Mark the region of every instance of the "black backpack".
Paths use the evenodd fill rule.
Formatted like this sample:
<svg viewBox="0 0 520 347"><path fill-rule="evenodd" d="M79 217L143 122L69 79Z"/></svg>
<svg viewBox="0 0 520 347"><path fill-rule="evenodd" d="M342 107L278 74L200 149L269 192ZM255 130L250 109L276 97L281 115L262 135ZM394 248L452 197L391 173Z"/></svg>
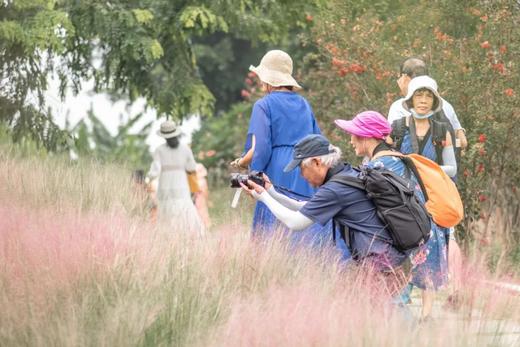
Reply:
<svg viewBox="0 0 520 347"><path fill-rule="evenodd" d="M377 210L378 216L386 225L388 231L392 239L392 245L401 251L409 250L417 247L427 242L430 236L431 224L430 216L424 206L415 195L414 182L407 178L404 178L386 169L372 168L362 168L358 177L339 175L335 175L328 182L336 182L348 185L366 191L367 196L372 200ZM342 235L350 249L350 240L351 234Z"/></svg>
<svg viewBox="0 0 520 347"><path fill-rule="evenodd" d="M454 149L456 139L454 130L449 120L442 109L436 112L435 112L433 116L429 118L432 137L432 141L435 147L437 164L443 165L442 158L442 152L446 136L446 132L450 133L453 143ZM392 124L392 130L391 137L395 144L395 149L399 151L407 130L409 130L412 142L413 152L416 153L421 154L423 149L419 147L418 140L416 134L414 122L409 122L410 116L395 120ZM460 161L456 151L457 158L457 162ZM406 125L408 121L410 125Z"/></svg>

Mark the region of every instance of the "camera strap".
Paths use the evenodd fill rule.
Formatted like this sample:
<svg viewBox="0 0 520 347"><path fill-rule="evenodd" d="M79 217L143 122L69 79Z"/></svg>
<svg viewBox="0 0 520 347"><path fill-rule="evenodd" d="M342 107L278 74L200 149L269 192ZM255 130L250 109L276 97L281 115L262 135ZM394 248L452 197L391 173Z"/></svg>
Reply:
<svg viewBox="0 0 520 347"><path fill-rule="evenodd" d="M236 189L231 205L232 208L236 208L238 204L239 199L242 191L242 189Z"/></svg>

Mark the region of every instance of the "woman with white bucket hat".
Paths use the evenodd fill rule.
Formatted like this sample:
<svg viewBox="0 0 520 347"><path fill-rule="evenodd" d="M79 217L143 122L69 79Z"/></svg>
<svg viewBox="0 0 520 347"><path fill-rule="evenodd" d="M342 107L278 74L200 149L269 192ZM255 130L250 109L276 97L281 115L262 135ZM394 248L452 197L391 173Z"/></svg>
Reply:
<svg viewBox="0 0 520 347"><path fill-rule="evenodd" d="M180 143L179 138L181 134L181 129L175 122L168 120L161 124L160 129L156 134L166 139L166 143L158 147L153 154L153 161L149 172L148 177L152 179L159 177L157 192L158 208L158 221L173 227L175 232L203 232L203 227L197 211L193 203L188 183L187 173L195 172L196 168L196 163L191 150L187 145Z"/></svg>
<svg viewBox="0 0 520 347"><path fill-rule="evenodd" d="M286 52L279 50L271 50L264 55L258 66L250 66L250 70L256 74L262 83L262 88L266 95L254 103L250 121L243 156L235 160L232 165L243 168L265 172L275 186L284 188L282 193L298 199L304 199L313 195L314 189L301 177L299 169L287 173L283 172L284 167L292 160L293 146L304 137L310 134L317 134L321 133L310 105L307 100L294 91L302 89L292 75L293 69L293 62L291 58ZM267 207L261 202L257 202L253 220L253 233L260 235L267 235L274 231L280 225ZM319 228L311 228L308 232L296 233L292 236L295 242L302 240L316 239Z"/></svg>

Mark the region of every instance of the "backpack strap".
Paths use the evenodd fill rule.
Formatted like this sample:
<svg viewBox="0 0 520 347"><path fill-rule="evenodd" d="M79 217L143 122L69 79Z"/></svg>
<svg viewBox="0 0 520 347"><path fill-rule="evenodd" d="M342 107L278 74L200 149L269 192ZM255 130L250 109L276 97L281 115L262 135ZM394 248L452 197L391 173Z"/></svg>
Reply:
<svg viewBox="0 0 520 347"><path fill-rule="evenodd" d="M392 139L394 144L394 149L395 147L398 151L399 150L401 146L408 127L406 123L406 117L402 117L394 121L391 126L392 127L392 131L390 135Z"/></svg>
<svg viewBox="0 0 520 347"><path fill-rule="evenodd" d="M356 260L357 255L353 254L355 253L352 248L352 233L350 233L350 231L348 227L338 222L334 219L333 220L333 240L335 245L337 241L336 238L336 229L339 233L340 237L344 240L346 245L350 252L352 257Z"/></svg>
<svg viewBox="0 0 520 347"><path fill-rule="evenodd" d="M412 150L413 153L420 153L420 149L419 142L416 131L416 125L414 120L413 117L410 117L409 122L409 132L411 140Z"/></svg>
<svg viewBox="0 0 520 347"><path fill-rule="evenodd" d="M416 167L414 163L412 158L408 157L409 156L402 155L401 159L407 168L409 170L413 173L419 184L423 193L425 200L425 202L428 201L428 196L426 188Z"/></svg>

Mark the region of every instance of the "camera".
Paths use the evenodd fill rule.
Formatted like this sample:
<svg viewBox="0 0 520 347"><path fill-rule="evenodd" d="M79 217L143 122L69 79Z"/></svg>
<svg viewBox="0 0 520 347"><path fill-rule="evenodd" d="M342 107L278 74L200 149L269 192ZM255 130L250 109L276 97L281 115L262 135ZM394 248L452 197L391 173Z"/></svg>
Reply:
<svg viewBox="0 0 520 347"><path fill-rule="evenodd" d="M248 185L247 181L250 180L263 187L265 187L265 182L263 178L263 172L253 171L252 171L247 174L233 173L231 174L230 183L230 187L233 188L241 188L240 182L241 183L242 183L248 187L249 188L253 188Z"/></svg>

